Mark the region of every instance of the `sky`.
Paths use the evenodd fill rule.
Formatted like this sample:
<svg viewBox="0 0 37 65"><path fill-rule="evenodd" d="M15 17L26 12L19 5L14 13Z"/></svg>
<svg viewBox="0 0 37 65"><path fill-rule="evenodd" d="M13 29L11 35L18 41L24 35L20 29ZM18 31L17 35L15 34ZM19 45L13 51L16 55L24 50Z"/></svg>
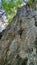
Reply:
<svg viewBox="0 0 37 65"><path fill-rule="evenodd" d="M0 1L1 3L1 0Z"/></svg>

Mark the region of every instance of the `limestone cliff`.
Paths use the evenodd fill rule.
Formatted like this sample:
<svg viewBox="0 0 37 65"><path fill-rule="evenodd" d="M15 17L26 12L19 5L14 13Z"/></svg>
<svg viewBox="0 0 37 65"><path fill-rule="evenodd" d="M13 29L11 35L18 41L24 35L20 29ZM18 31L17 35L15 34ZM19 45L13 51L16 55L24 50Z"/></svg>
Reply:
<svg viewBox="0 0 37 65"><path fill-rule="evenodd" d="M18 8L16 16L14 17L12 22L8 25L5 31L3 36L2 37L0 41L0 64L3 65L37 65L37 25L36 26L35 21L37 23L37 10L32 9L32 7L27 7L29 6L25 7L27 6L23 6L19 8Z"/></svg>

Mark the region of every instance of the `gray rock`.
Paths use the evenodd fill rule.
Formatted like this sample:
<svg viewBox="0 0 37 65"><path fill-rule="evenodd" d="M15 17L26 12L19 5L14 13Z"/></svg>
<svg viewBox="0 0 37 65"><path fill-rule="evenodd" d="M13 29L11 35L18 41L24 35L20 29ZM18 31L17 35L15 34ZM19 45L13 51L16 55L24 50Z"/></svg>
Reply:
<svg viewBox="0 0 37 65"><path fill-rule="evenodd" d="M9 65L28 65L32 64L37 65L37 60L36 56L37 58L36 47L35 43L37 36L37 26L35 26L35 17L32 16L36 15L37 16L35 13L34 15L32 14L33 12L30 8L26 9L26 6L22 6L24 7L19 8L16 15L13 19L13 23L12 21L7 27L5 32L0 41L0 48L3 48L1 49L0 50L0 64L2 65L6 65L4 64ZM37 10L36 9L36 11L37 11ZM36 44L37 44L37 43L36 42ZM1 61L2 61L2 62L1 63Z"/></svg>

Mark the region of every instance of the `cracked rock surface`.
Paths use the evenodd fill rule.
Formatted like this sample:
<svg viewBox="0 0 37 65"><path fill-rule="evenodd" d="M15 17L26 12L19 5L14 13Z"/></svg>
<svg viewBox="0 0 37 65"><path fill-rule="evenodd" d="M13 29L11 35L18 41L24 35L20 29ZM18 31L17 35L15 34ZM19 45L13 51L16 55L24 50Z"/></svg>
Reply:
<svg viewBox="0 0 37 65"><path fill-rule="evenodd" d="M27 8L26 10L26 6L23 6L17 10L17 14L16 15L13 19L13 23L12 21L7 27L4 33L4 34L0 40L0 64L3 65L37 65L37 27L35 23L36 22L37 24L36 20L37 22L37 10L32 10L32 9L27 7Z"/></svg>

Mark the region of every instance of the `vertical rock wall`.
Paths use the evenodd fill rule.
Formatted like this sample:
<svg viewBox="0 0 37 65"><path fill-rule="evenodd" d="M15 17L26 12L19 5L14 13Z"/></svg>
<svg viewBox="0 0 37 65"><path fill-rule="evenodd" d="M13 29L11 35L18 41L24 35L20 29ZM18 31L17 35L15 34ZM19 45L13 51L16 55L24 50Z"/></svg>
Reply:
<svg viewBox="0 0 37 65"><path fill-rule="evenodd" d="M9 27L7 27L5 32L4 35L3 35L1 40L0 41L0 64L3 65L37 65L37 26L35 25L35 21L37 21L37 10L34 10L30 7L25 8L27 7L25 6L21 7L20 7L17 12L16 16L13 18L13 22L9 23L11 24L7 26ZM35 20L35 18L36 18L36 19Z"/></svg>

